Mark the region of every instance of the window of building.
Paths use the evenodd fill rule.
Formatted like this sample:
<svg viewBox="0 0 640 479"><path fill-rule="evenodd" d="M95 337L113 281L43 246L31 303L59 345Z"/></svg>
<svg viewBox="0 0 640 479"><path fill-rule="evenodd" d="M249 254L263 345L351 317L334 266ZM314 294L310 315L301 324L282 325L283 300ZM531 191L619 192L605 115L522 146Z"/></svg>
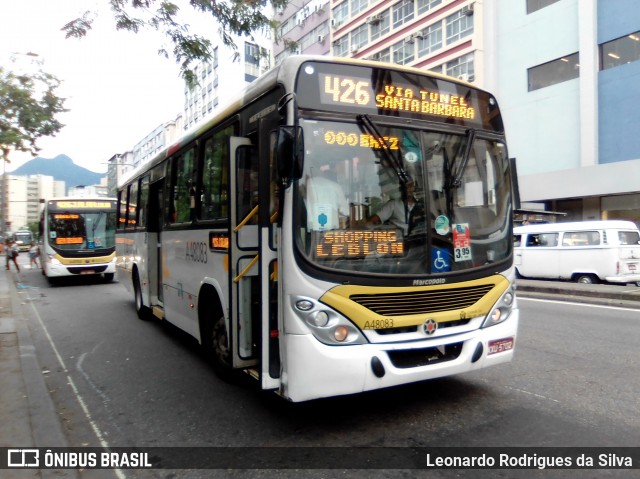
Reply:
<svg viewBox="0 0 640 479"><path fill-rule="evenodd" d="M424 29L421 36L418 39L418 57L426 55L442 47L442 23L439 22Z"/></svg>
<svg viewBox="0 0 640 479"><path fill-rule="evenodd" d="M249 42L245 42L245 63L258 66L260 57L260 50L258 45Z"/></svg>
<svg viewBox="0 0 640 479"><path fill-rule="evenodd" d="M351 39L351 49L357 49L364 47L368 42L368 27L365 23L359 27L355 29L350 33Z"/></svg>
<svg viewBox="0 0 640 479"><path fill-rule="evenodd" d="M447 62L445 70L447 75L470 82L474 80L474 53L468 53L449 62Z"/></svg>
<svg viewBox="0 0 640 479"><path fill-rule="evenodd" d="M349 15L349 4L346 0L344 2L335 7L332 12L332 23L334 26L338 26L343 23L348 19Z"/></svg>
<svg viewBox="0 0 640 479"><path fill-rule="evenodd" d="M336 56L345 56L348 54L349 46L349 41L348 34L338 39L333 42L333 54Z"/></svg>
<svg viewBox="0 0 640 479"><path fill-rule="evenodd" d="M413 61L415 57L415 46L413 41L404 40L395 44L391 48L393 55L393 63L402 65L407 64Z"/></svg>
<svg viewBox="0 0 640 479"><path fill-rule="evenodd" d="M391 57L390 48L386 48L382 50L371 55L369 59L377 61L389 63Z"/></svg>
<svg viewBox="0 0 640 479"><path fill-rule="evenodd" d="M368 0L352 0L350 1L351 5L351 16L355 16L356 15L367 8L369 3Z"/></svg>
<svg viewBox="0 0 640 479"><path fill-rule="evenodd" d="M448 44L458 40L473 33L473 10L462 9L446 18L446 39Z"/></svg>
<svg viewBox="0 0 640 479"><path fill-rule="evenodd" d="M579 58L578 53L574 53L541 65L533 67L528 69L528 91L533 91L559 83L573 79L578 78L579 74Z"/></svg>
<svg viewBox="0 0 640 479"><path fill-rule="evenodd" d="M392 7L393 19L393 27L397 28L413 19L414 17L414 0L401 0Z"/></svg>
<svg viewBox="0 0 640 479"><path fill-rule="evenodd" d="M370 22L370 29L371 41L375 40L386 34L390 32L390 10L386 10L381 12L376 15L376 19Z"/></svg>
<svg viewBox="0 0 640 479"><path fill-rule="evenodd" d="M527 14L529 14L548 6L559 1L560 0L527 0L526 4Z"/></svg>
<svg viewBox="0 0 640 479"><path fill-rule="evenodd" d="M636 32L620 38L604 43L600 47L600 52L601 70L612 68L640 60L640 32Z"/></svg>
<svg viewBox="0 0 640 479"><path fill-rule="evenodd" d="M421 15L425 13L431 9L442 3L442 0L417 0L417 15Z"/></svg>

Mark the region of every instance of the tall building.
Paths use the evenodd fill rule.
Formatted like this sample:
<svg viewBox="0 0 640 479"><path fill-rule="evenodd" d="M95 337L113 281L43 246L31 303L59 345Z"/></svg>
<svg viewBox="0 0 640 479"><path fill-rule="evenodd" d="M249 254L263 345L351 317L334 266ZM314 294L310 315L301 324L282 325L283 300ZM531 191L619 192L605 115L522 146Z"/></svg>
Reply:
<svg viewBox="0 0 640 479"><path fill-rule="evenodd" d="M238 49L237 53L230 48L224 46L219 40L213 50L213 58L208 62L199 62L193 69L196 76L197 84L191 88L186 83L184 88L183 130L189 130L210 116L215 110L219 111L227 105L230 99L245 86L273 67L271 32L255 33L252 38L244 38L238 37L234 39Z"/></svg>
<svg viewBox="0 0 640 479"><path fill-rule="evenodd" d="M330 24L331 4L329 0L308 0L300 2L289 2L284 9L276 12L275 19L279 23L273 47L275 63L279 64L283 58L293 54L327 55L330 51Z"/></svg>
<svg viewBox="0 0 640 479"><path fill-rule="evenodd" d="M336 56L346 56L412 66L456 77L468 81L482 84L485 58L484 32L488 30L484 24L483 2L470 0L401 0L395 1L333 0L331 16L331 53Z"/></svg>
<svg viewBox="0 0 640 479"><path fill-rule="evenodd" d="M566 220L609 219L629 219L640 223L640 138L638 134L637 107L640 103L640 12L637 0L498 0L485 2L495 19L495 61L491 66L487 88L495 90L504 115L510 152L517 160L522 200L538 207L567 213Z"/></svg>
<svg viewBox="0 0 640 479"><path fill-rule="evenodd" d="M14 231L35 222L39 221L41 199L65 195L65 181L59 181L50 176L42 175L19 176L7 174L2 183L5 187L5 195L3 200L5 223L4 222L5 231Z"/></svg>

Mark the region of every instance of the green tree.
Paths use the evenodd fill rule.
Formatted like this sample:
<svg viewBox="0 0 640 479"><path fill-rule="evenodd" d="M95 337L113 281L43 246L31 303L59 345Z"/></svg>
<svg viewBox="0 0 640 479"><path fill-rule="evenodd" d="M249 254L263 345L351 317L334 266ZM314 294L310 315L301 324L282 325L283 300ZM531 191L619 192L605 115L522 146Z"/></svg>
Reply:
<svg viewBox="0 0 640 479"><path fill-rule="evenodd" d="M182 76L190 86L197 82L190 67L193 61L210 59L212 55L212 45L209 39L190 32L189 25L179 22L180 7L177 3L187 2L195 11L211 17L218 26L218 34L223 44L235 50L238 56L237 48L232 35L251 36L252 32L263 30L273 31L278 23L264 15L264 9L268 3L275 9L283 9L289 0L187 0L175 3L169 0L108 0L113 11L117 29L137 32L144 28L151 28L162 32L171 42L173 46L172 56L180 66ZM71 21L63 27L67 37L80 38L85 36L92 27L94 13L88 10L82 16ZM160 48L159 53L168 58L170 53L164 48Z"/></svg>
<svg viewBox="0 0 640 479"><path fill-rule="evenodd" d="M56 77L40 70L33 74L15 73L0 66L0 145L4 161L8 162L8 155L10 150L30 152L34 155L39 151L36 141L43 136L54 136L64 125L56 119L56 115L65 111L64 104L65 99L58 97L56 92L60 82Z"/></svg>

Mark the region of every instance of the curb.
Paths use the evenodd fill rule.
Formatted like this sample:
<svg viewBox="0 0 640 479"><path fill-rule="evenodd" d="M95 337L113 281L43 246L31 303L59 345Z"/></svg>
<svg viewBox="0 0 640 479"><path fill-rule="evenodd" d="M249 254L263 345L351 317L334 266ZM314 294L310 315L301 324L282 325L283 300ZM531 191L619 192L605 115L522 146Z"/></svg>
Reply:
<svg viewBox="0 0 640 479"><path fill-rule="evenodd" d="M640 287L620 285L588 284L582 284L566 282L531 280L517 279L516 284L517 295L524 298L534 298L556 300L568 302L577 301L590 304L612 306L636 309L640 309Z"/></svg>

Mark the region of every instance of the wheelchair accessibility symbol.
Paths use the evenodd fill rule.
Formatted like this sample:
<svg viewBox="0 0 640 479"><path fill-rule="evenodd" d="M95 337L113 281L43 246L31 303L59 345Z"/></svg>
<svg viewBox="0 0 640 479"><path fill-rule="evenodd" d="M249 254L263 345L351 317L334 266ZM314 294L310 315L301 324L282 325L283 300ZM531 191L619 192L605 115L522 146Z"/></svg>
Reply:
<svg viewBox="0 0 640 479"><path fill-rule="evenodd" d="M451 266L449 260L447 259L449 255L447 249L434 247L432 250L432 261L433 271L438 272L450 271Z"/></svg>

